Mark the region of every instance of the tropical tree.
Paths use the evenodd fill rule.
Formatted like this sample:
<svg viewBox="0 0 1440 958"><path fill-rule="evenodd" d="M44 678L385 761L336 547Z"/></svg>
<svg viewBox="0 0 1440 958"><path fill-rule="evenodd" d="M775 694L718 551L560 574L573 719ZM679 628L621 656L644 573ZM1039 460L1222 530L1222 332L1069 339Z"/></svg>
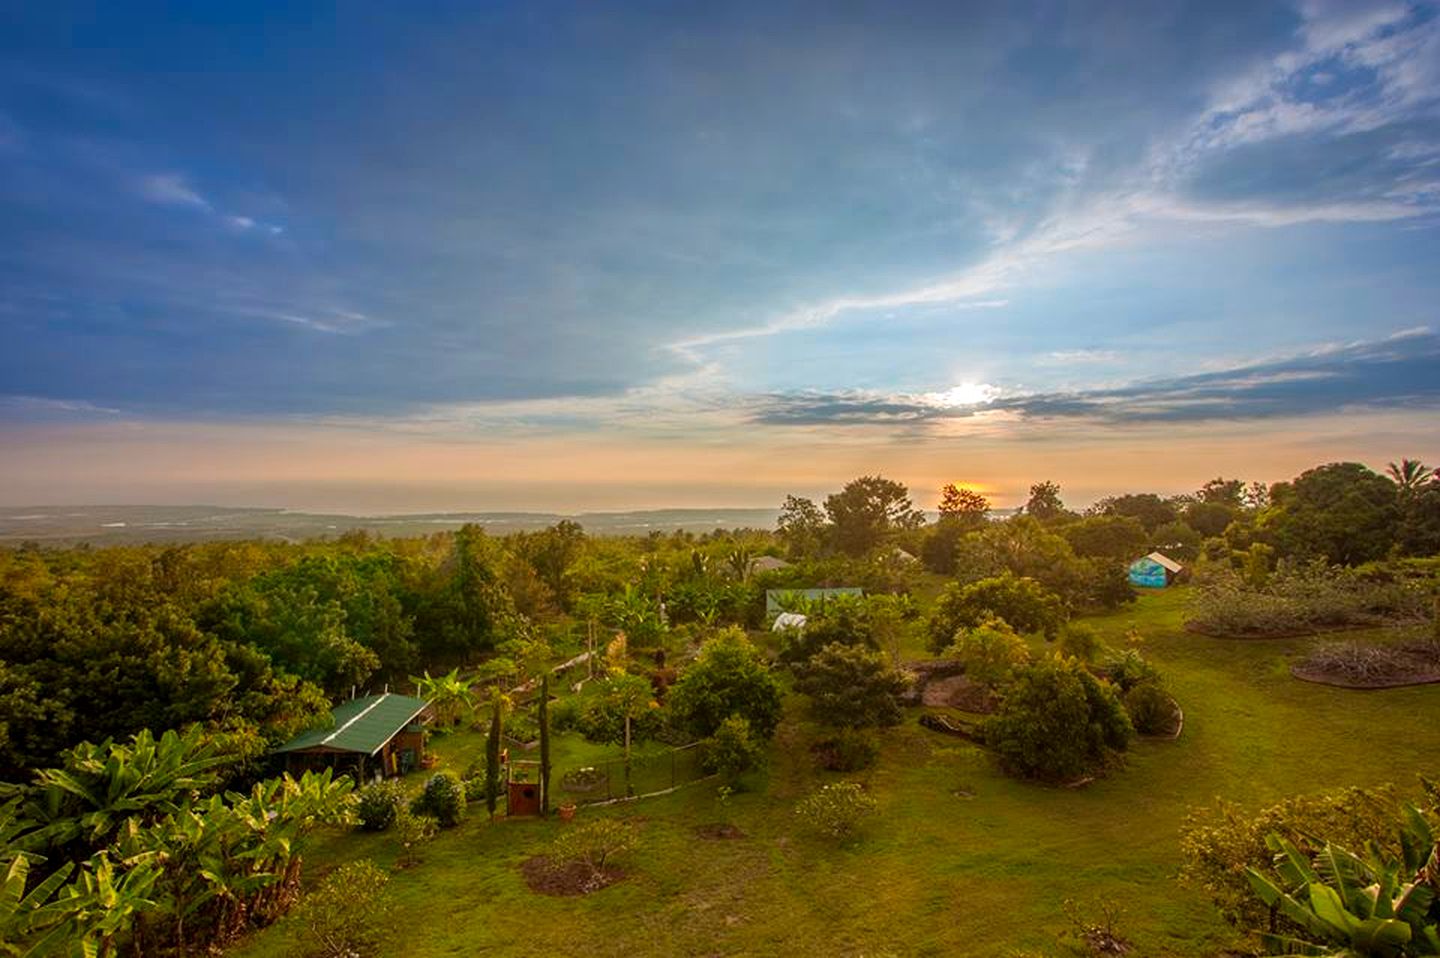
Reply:
<svg viewBox="0 0 1440 958"><path fill-rule="evenodd" d="M667 696L668 706L676 723L700 739L712 736L724 720L732 715L738 715L748 720L752 732L765 741L773 736L781 715L781 693L779 684L761 654L738 629L727 629L705 643L695 661L683 671Z"/></svg>
<svg viewBox="0 0 1440 958"><path fill-rule="evenodd" d="M990 508L990 502L984 495L974 490L949 483L942 487L938 510L941 520L949 519L971 528L977 527L983 523Z"/></svg>
<svg viewBox="0 0 1440 958"><path fill-rule="evenodd" d="M810 499L787 495L781 508L777 523L777 533L786 544L792 556L808 556L818 552L823 542L827 526L825 515L817 505Z"/></svg>
<svg viewBox="0 0 1440 958"><path fill-rule="evenodd" d="M1006 574L965 585L953 583L946 587L937 602L929 626L931 648L938 653L950 645L960 630L977 627L997 617L1021 632L1043 632L1048 639L1054 638L1066 616L1060 598L1032 579Z"/></svg>
<svg viewBox="0 0 1440 958"><path fill-rule="evenodd" d="M1402 458L1399 463L1393 462L1388 464L1387 473L1402 494L1412 493L1422 486L1435 480L1440 470L1435 470L1418 460Z"/></svg>
<svg viewBox="0 0 1440 958"><path fill-rule="evenodd" d="M627 794L633 794L631 783L631 765L632 723L649 709L656 705L651 684L645 677L626 673L614 674L606 681L603 694L606 704L622 716L624 725L624 766Z"/></svg>
<svg viewBox="0 0 1440 958"><path fill-rule="evenodd" d="M1031 485L1029 497L1023 508L1024 513L1042 521L1047 521L1063 517L1067 511L1060 497L1060 486L1056 483L1048 480Z"/></svg>
<svg viewBox="0 0 1440 958"><path fill-rule="evenodd" d="M814 714L824 724L840 728L857 728L897 725L901 718L900 697L909 685L906 678L893 667L882 653L859 646L832 644L826 646L815 656L797 670L796 689L811 697Z"/></svg>
<svg viewBox="0 0 1440 958"><path fill-rule="evenodd" d="M908 488L904 484L878 476L864 476L847 483L840 492L827 496L823 508L834 528L835 542L840 550L853 556L862 556L877 546L893 532L920 527L924 521L923 514L912 505Z"/></svg>
<svg viewBox="0 0 1440 958"><path fill-rule="evenodd" d="M416 696L429 702L433 711L435 723L443 727L457 724L464 714L472 712L475 706L475 697L468 680L461 678L458 667L445 674L432 677L427 669L420 677L411 676L410 680L416 687Z"/></svg>

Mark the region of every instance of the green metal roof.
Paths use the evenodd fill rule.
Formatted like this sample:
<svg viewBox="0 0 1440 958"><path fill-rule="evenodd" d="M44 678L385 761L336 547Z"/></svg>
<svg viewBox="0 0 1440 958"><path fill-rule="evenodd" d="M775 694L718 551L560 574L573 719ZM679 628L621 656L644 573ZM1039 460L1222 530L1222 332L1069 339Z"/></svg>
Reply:
<svg viewBox="0 0 1440 958"><path fill-rule="evenodd" d="M796 598L802 598L806 601L813 602L843 596L863 596L863 589L859 587L833 587L829 588L776 589L766 590L766 609L767 615L784 610L786 604Z"/></svg>
<svg viewBox="0 0 1440 958"><path fill-rule="evenodd" d="M274 751L278 753L308 750L339 751L373 755L415 719L429 705L426 701L397 694L385 693L351 700L332 709L332 723L330 727L305 732Z"/></svg>

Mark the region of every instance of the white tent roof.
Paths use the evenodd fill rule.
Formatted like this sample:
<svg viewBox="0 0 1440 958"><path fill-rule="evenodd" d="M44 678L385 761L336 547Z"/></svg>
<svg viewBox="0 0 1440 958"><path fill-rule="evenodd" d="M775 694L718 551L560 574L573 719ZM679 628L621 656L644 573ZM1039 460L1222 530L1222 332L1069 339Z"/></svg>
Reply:
<svg viewBox="0 0 1440 958"><path fill-rule="evenodd" d="M772 631L782 631L790 629L803 629L808 619L804 614L789 612L782 612L777 617L772 627Z"/></svg>
<svg viewBox="0 0 1440 958"><path fill-rule="evenodd" d="M1163 567L1168 571L1172 573L1177 573L1184 569L1182 565L1157 551L1149 554L1145 557L1155 562Z"/></svg>

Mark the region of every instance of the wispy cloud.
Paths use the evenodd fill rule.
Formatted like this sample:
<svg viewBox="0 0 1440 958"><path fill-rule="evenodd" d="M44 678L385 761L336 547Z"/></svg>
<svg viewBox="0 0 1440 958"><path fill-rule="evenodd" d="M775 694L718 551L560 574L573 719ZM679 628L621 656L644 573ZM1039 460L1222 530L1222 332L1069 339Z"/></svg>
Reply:
<svg viewBox="0 0 1440 958"><path fill-rule="evenodd" d="M1113 350L1099 349L1078 349L1074 350L1058 350L1047 353L1038 360L1041 365L1054 366L1068 366L1113 363L1119 359L1119 353Z"/></svg>
<svg viewBox="0 0 1440 958"><path fill-rule="evenodd" d="M152 202L167 205L191 207L209 212L214 209L211 203L180 174L166 173L147 175L140 180L138 187L141 195Z"/></svg>
<svg viewBox="0 0 1440 958"><path fill-rule="evenodd" d="M966 404L945 405L911 395L858 392L778 394L756 400L751 420L772 425L913 425L973 417L979 414L1010 414L1024 420L1088 420L1105 423L1186 422L1280 418L1359 409L1440 407L1440 380L1433 372L1440 367L1440 337L1428 328L1416 328L1379 340L1319 347L1305 353L1215 371L1114 387L1062 392L1003 395Z"/></svg>

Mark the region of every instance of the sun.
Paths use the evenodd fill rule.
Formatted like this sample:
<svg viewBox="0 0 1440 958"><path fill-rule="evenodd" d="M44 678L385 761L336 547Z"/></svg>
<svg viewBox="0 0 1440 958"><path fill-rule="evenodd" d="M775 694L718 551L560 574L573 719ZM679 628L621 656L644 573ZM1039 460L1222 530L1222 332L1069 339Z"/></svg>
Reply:
<svg viewBox="0 0 1440 958"><path fill-rule="evenodd" d="M926 398L936 405L945 408L950 408L988 404L1000 395L1000 389L987 383L964 382L947 390L927 394Z"/></svg>

